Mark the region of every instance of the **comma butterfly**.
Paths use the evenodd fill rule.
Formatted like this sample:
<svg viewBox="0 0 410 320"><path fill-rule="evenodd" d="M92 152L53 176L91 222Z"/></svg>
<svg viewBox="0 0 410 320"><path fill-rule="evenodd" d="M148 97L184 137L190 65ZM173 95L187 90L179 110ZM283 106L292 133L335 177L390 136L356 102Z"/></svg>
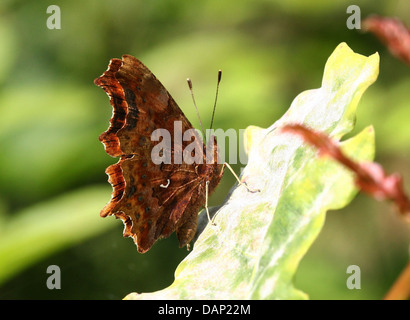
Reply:
<svg viewBox="0 0 410 320"><path fill-rule="evenodd" d="M121 59L111 59L108 69L93 82L106 91L113 109L113 113L108 130L101 134L99 138L108 154L113 157L120 157L119 161L105 169L113 189L111 201L102 209L100 215L104 217L113 215L124 222L124 237L132 237L140 253L147 252L158 239L169 237L175 230L181 247L188 245L195 235L197 227L198 211L206 203L206 194L211 194L222 178L224 166L217 163L218 149L215 139L212 148L214 160L210 163L206 158L206 148L201 139L194 139L193 142L174 138L182 135L188 130L194 130L191 124L168 92L147 67L133 56L125 55ZM157 163L152 160L153 149L161 142L151 138L156 129L164 129L169 132L172 142L170 149L161 151L160 157L167 151L174 159L181 158L181 153L188 146L201 150L202 161L192 163L184 160L180 163L175 161ZM177 121L180 125L174 126Z"/></svg>

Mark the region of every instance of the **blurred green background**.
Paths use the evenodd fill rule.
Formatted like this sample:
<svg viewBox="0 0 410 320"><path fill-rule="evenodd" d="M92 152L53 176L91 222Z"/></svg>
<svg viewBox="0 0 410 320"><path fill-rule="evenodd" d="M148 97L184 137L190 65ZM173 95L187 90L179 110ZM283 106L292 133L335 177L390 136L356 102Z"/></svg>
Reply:
<svg viewBox="0 0 410 320"><path fill-rule="evenodd" d="M199 0L193 1L142 0L34 1L3 0L0 4L0 245L0 299L120 299L130 292L147 292L159 290L172 283L175 268L188 252L178 248L176 236L158 242L147 254L138 254L132 240L122 238L122 222L113 218L101 219L98 212L110 199L111 189L104 171L107 166L117 161L106 154L97 136L107 129L112 110L107 97L92 81L107 69L109 59L128 53L140 58L162 82L194 125L199 126L186 81L187 76L192 79L204 126L210 122L218 68L223 74L214 128L243 129L250 125L268 127L285 112L296 95L305 90L320 87L325 62L339 42L346 42L355 52L368 55L378 51L381 57L380 74L376 83L365 93L359 105L356 133L371 123L376 129L377 160L390 172L397 171L403 175L406 189L410 191L410 68L394 58L373 36L346 27L348 1ZM296 275L295 284L313 299L381 299L408 261L409 230L398 217L392 206L359 195L346 209L329 213L323 231L303 260ZM360 6L362 19L371 14L396 16L410 25L410 4L407 0L383 1L355 1ZM361 268L361 290L348 290L346 268L353 263ZM46 286L48 265L58 265L61 269L61 290L49 290ZM61 12L61 30L49 30L46 26L48 5L59 5ZM220 204L235 181L231 174L226 174L217 192L211 199L211 205ZM240 164L233 167L239 173Z"/></svg>

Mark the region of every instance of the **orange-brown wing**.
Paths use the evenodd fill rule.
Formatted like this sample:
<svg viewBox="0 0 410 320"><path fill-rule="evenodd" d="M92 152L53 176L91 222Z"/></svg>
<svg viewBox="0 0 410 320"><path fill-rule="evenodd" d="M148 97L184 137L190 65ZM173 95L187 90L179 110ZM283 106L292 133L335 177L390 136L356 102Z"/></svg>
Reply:
<svg viewBox="0 0 410 320"><path fill-rule="evenodd" d="M174 121L181 121L181 133L193 128L189 122L166 90L151 72L138 59L125 54L122 60L112 58L107 71L94 82L104 89L110 98L110 102L113 107L113 115L108 130L101 135L100 139L109 155L122 157L117 163L108 167L106 172L113 187L112 200L101 210L101 216L114 215L125 223L124 236L132 236L140 252L146 252L158 238L167 237L175 230L181 229L178 235L181 244L187 244L195 234L198 209L203 203L198 197L203 180L199 177L194 164L154 164L151 158L152 149L158 142L151 139L152 132L159 128L168 130L172 139L171 152L175 156L174 139ZM177 150L183 150L190 141L182 141L182 146Z"/></svg>
<svg viewBox="0 0 410 320"><path fill-rule="evenodd" d="M123 153L120 148L119 140L116 134L124 125L125 119L127 112L127 105L124 96L123 89L115 77L115 76L122 64L121 59L112 59L107 70L103 74L93 82L105 90L110 99L110 102L113 108L113 113L108 130L100 135L99 139L104 145L106 151L110 156L115 157L121 156Z"/></svg>
<svg viewBox="0 0 410 320"><path fill-rule="evenodd" d="M198 188L195 172L184 172L184 176L161 171L161 165L151 165L144 166L145 162L135 158L125 158L106 169L114 189L112 199L101 212L102 216L113 215L122 219L125 225L124 236L132 237L137 245L139 252L145 252L150 249L157 239L170 236L185 220L186 210ZM187 179L193 181L187 183Z"/></svg>
<svg viewBox="0 0 410 320"><path fill-rule="evenodd" d="M124 124L117 134L123 154L140 154L142 150L146 150L147 144L150 145L151 135L154 130L159 128L167 130L173 134L175 121L180 121L182 125L182 132L193 128L191 124L177 105L174 100L164 87L151 72L148 68L137 59L129 55L123 55L122 65L116 73L115 76L123 91L123 96L127 105L127 110Z"/></svg>

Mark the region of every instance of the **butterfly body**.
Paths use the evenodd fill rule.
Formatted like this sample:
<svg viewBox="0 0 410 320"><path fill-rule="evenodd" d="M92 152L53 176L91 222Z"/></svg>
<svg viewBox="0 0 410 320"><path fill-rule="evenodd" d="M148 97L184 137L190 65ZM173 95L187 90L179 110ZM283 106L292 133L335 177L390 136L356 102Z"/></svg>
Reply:
<svg viewBox="0 0 410 320"><path fill-rule="evenodd" d="M196 137L188 141L175 138L194 128L193 127L167 91L147 67L137 59L129 55L124 55L121 59L112 59L107 70L102 76L95 80L96 84L104 89L110 98L110 102L113 107L113 114L108 130L101 134L99 139L104 144L106 152L113 157L120 157L119 161L105 169L113 189L111 201L101 210L101 217L114 215L125 223L124 237L132 237L140 253L148 251L158 238L166 238L176 231L180 247L187 245L195 235L199 209L205 205L207 187L209 196L222 178L223 166L218 163L218 148L215 140L211 145L212 162L207 157L206 146ZM172 140L170 146L161 151L171 155L171 161L158 163L153 160L153 154L159 141L152 138L156 129L167 130ZM194 162L185 160L184 150L192 146L201 151L199 161Z"/></svg>

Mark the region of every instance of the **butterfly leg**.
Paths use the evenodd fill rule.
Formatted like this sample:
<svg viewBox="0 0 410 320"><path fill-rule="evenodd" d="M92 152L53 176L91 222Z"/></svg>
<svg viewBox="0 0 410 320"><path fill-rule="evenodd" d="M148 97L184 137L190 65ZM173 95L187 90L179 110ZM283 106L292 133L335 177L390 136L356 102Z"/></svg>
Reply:
<svg viewBox="0 0 410 320"><path fill-rule="evenodd" d="M209 181L206 181L205 192L205 209L207 214L208 220L211 224L211 225L216 226L215 221L214 223L213 218L211 219L208 206L208 195Z"/></svg>
<svg viewBox="0 0 410 320"><path fill-rule="evenodd" d="M258 189L253 189L249 188L246 182L242 182L237 175L230 165L226 162L223 164L223 168L226 166L229 169L236 179L238 181L239 185L244 185L247 189L249 192L253 193L260 192L260 190ZM223 171L223 169L221 170Z"/></svg>

